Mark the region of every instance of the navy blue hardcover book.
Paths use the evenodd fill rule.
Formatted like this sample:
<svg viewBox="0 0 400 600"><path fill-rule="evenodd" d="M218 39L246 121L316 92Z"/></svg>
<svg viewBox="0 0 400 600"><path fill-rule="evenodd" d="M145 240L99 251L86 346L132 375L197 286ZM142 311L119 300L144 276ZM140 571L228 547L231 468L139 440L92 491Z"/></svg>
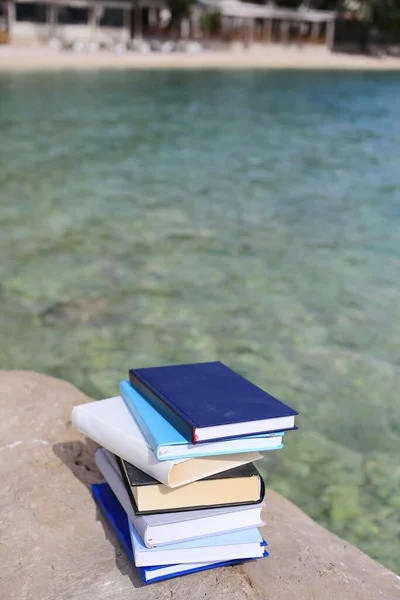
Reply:
<svg viewBox="0 0 400 600"><path fill-rule="evenodd" d="M286 430L295 428L294 419L296 411L252 383L220 362L211 362L135 369L129 371L130 384L179 431L194 443Z"/></svg>
<svg viewBox="0 0 400 600"><path fill-rule="evenodd" d="M128 519L127 515L120 503L107 483L93 484L91 487L93 496L104 517L112 529L127 556L132 563L135 564ZM216 567L242 563L256 559L245 559L239 560L235 559L230 561L220 562L178 564L172 565L141 567L137 567L145 584L151 583L199 571L210 569ZM264 557L268 557L268 552L264 551Z"/></svg>

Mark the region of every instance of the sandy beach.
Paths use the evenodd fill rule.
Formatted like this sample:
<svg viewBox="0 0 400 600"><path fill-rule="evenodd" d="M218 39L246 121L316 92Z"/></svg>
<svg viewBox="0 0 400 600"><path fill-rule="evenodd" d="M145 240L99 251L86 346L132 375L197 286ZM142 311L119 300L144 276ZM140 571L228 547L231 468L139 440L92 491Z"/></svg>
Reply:
<svg viewBox="0 0 400 600"><path fill-rule="evenodd" d="M359 55L331 53L325 48L307 47L300 49L295 46L272 45L246 50L241 49L229 51L207 51L196 54L173 53L169 54L154 53L144 54L130 52L119 54L109 52L85 53L59 52L46 47L28 48L6 46L0 47L0 71L72 69L160 69L164 68L183 69L192 68L203 69L216 68L243 69L247 68L274 69L292 69L381 70L400 70L400 58L376 58Z"/></svg>

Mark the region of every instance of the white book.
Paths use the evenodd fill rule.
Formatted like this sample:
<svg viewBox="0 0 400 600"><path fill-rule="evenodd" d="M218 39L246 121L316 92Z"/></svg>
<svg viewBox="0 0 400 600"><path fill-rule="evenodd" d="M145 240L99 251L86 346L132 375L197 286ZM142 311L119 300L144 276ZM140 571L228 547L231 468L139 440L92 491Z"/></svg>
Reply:
<svg viewBox="0 0 400 600"><path fill-rule="evenodd" d="M257 528L215 535L195 540L182 542L158 548L147 548L140 537L132 522L128 519L135 565L141 567L163 565L169 565L193 563L226 561L250 558L259 558L264 556L266 544Z"/></svg>
<svg viewBox="0 0 400 600"><path fill-rule="evenodd" d="M96 451L95 458L96 464L143 540L146 547L150 548L209 536L214 534L255 528L264 525L261 518L262 502L256 505L178 512L138 516L134 511L127 491L122 479L115 457L103 447Z"/></svg>
<svg viewBox="0 0 400 600"><path fill-rule="evenodd" d="M159 566L152 568L142 568L142 573L145 583L148 583L152 581L169 578L175 575L180 575L192 572L205 570L209 568L228 565L231 564L235 564L235 562L232 563L228 562L217 563L213 562L207 562L205 563L196 563L180 564L165 566Z"/></svg>
<svg viewBox="0 0 400 600"><path fill-rule="evenodd" d="M218 456L210 456L198 458L160 461L148 445L145 438L122 398L119 396L103 400L91 402L74 407L71 418L73 424L79 431L118 456L129 462L168 487L173 488L202 479L210 475L228 470L257 460L263 457L257 452L251 452Z"/></svg>

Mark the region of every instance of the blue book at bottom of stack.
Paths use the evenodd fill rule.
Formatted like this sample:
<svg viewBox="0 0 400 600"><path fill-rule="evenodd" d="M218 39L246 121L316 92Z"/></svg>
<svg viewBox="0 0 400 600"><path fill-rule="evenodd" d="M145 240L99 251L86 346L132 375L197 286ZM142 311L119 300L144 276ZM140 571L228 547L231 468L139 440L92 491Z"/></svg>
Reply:
<svg viewBox="0 0 400 600"><path fill-rule="evenodd" d="M133 526L129 521L126 513L111 489L107 483L92 485L92 493L97 504L103 515L115 534L126 554L133 564L135 564L134 553L130 531ZM217 567L231 565L255 560L255 558L248 558L244 559L236 559L227 561L177 564L171 565L162 565L141 567L137 567L145 584L151 583ZM263 557L268 557L268 552L264 550Z"/></svg>

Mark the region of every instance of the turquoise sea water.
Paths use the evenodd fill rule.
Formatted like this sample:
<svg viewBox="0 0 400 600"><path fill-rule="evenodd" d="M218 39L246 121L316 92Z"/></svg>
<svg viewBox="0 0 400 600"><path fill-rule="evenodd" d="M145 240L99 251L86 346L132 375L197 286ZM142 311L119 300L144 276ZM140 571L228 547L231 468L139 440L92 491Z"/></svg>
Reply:
<svg viewBox="0 0 400 600"><path fill-rule="evenodd" d="M394 74L275 72L167 72L122 72L43 74L0 74L0 264L1 334L0 363L3 368L33 369L69 380L95 398L115 395L129 367L220 359L299 410L299 432L288 436L284 451L269 453L264 463L267 484L292 499L316 519L394 569L400 570L400 401L400 75Z"/></svg>

